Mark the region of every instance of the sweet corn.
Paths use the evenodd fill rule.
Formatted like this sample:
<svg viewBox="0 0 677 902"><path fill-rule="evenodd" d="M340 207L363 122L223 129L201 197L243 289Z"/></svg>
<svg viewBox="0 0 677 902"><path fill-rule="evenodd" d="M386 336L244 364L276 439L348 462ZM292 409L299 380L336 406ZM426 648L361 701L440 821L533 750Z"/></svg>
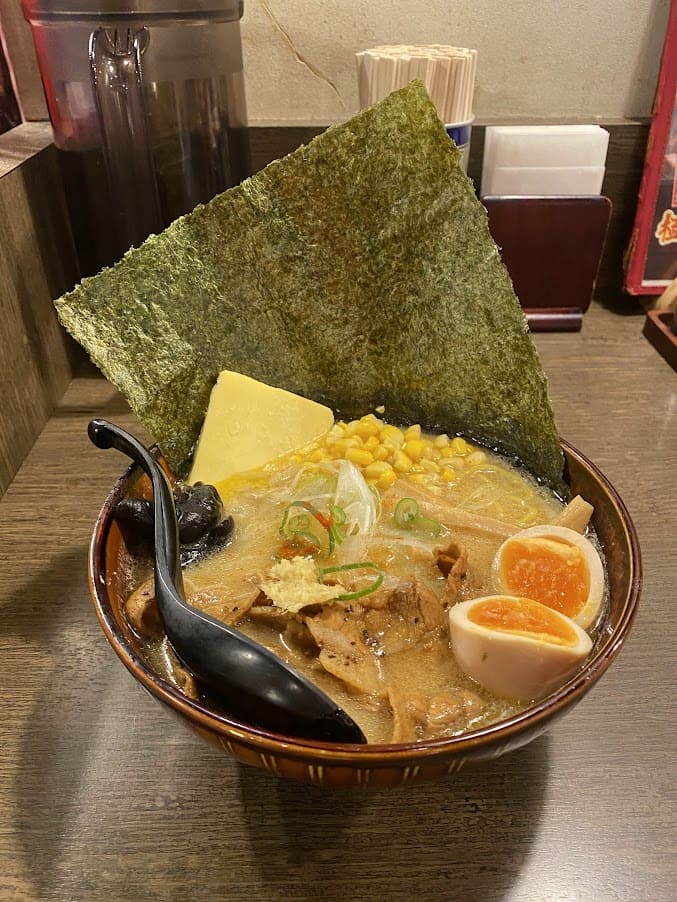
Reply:
<svg viewBox="0 0 677 902"><path fill-rule="evenodd" d="M373 434L364 440L364 444L363 445L365 449L373 452L379 445L379 440L376 434Z"/></svg>
<svg viewBox="0 0 677 902"><path fill-rule="evenodd" d="M399 450L394 454L393 465L394 470L401 473L406 473L413 467L413 463L409 457L402 451Z"/></svg>
<svg viewBox="0 0 677 902"><path fill-rule="evenodd" d="M443 482L448 483L454 482L456 478L456 472L453 467L449 466L443 466L440 473L440 476Z"/></svg>
<svg viewBox="0 0 677 902"><path fill-rule="evenodd" d="M465 455L469 451L469 447L467 442L462 438L457 436L451 440L450 446L452 449L454 454L461 456Z"/></svg>
<svg viewBox="0 0 677 902"><path fill-rule="evenodd" d="M348 439L342 438L333 441L328 445L328 449L333 456L339 455L340 456L344 456L348 449Z"/></svg>
<svg viewBox="0 0 677 902"><path fill-rule="evenodd" d="M437 448L443 448L447 447L450 443L449 437L446 433L438 436L433 440L433 445Z"/></svg>
<svg viewBox="0 0 677 902"><path fill-rule="evenodd" d="M486 453L480 450L472 452L468 457L468 463L474 466L479 466L485 463L487 459Z"/></svg>
<svg viewBox="0 0 677 902"><path fill-rule="evenodd" d="M416 439L420 438L421 434L421 427L418 423L407 428L404 434L405 440Z"/></svg>
<svg viewBox="0 0 677 902"><path fill-rule="evenodd" d="M372 452L375 460L381 461L385 461L391 456L392 452L392 446L389 447L383 444L378 444L373 450Z"/></svg>
<svg viewBox="0 0 677 902"><path fill-rule="evenodd" d="M346 452L346 459L360 467L365 467L373 462L374 459L372 453L361 448L349 447Z"/></svg>
<svg viewBox="0 0 677 902"><path fill-rule="evenodd" d="M404 442L404 434L399 428L391 425L386 425L381 428L379 435L382 442L386 442L400 447Z"/></svg>
<svg viewBox="0 0 677 902"><path fill-rule="evenodd" d="M364 417L358 422L357 433L364 438L367 438L371 436L378 436L381 428L379 423L373 415L369 415Z"/></svg>
<svg viewBox="0 0 677 902"><path fill-rule="evenodd" d="M386 472L394 472L392 467L390 464L383 461L374 461L366 466L364 470L364 476L368 479L377 479Z"/></svg>
<svg viewBox="0 0 677 902"><path fill-rule="evenodd" d="M424 458L420 461L420 465L426 473L439 474L439 466L433 461L429 459Z"/></svg>
<svg viewBox="0 0 677 902"><path fill-rule="evenodd" d="M383 472L376 482L376 485L379 489L384 490L388 489L397 480L397 474L392 468L391 469Z"/></svg>
<svg viewBox="0 0 677 902"><path fill-rule="evenodd" d="M420 439L412 438L406 440L403 447L404 452L412 461L416 461L420 460L424 452L424 442Z"/></svg>

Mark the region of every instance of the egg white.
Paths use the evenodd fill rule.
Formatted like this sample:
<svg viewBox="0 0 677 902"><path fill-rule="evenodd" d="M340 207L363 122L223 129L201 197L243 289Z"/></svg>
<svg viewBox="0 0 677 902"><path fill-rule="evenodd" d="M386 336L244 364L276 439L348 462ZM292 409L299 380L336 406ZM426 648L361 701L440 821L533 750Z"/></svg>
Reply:
<svg viewBox="0 0 677 902"><path fill-rule="evenodd" d="M603 564L597 551L590 541L579 533L566 527L551 526L543 525L521 530L504 542L500 547L494 559L492 568L494 587L498 592L513 594L515 590L505 582L502 573L502 555L513 541L530 538L548 538L564 542L577 547L582 552L587 567L589 579L589 590L587 600L577 615L571 619L585 630L594 624L598 616L604 596L605 582Z"/></svg>
<svg viewBox="0 0 677 902"><path fill-rule="evenodd" d="M456 604L449 612L451 644L457 663L464 673L495 694L507 698L522 700L535 700L548 694L563 685L579 668L591 651L592 643L587 633L569 618L549 608L550 613L565 621L567 626L575 632L577 639L574 645L561 645L536 636L493 629L473 622L467 617L472 606L498 596L487 596Z"/></svg>

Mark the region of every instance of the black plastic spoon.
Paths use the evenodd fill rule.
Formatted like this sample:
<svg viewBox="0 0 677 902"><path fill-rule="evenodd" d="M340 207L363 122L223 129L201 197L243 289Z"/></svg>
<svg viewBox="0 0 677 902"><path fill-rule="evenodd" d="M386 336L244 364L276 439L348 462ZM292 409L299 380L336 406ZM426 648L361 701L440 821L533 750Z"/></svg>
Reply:
<svg viewBox="0 0 677 902"><path fill-rule="evenodd" d="M261 645L237 630L203 613L186 602L180 564L177 520L171 487L165 474L147 449L138 440L121 428L103 419L94 419L89 423L88 432L91 441L99 448L116 448L139 464L151 479L153 490L155 595L166 634L178 657L223 705L228 714L253 726L295 737L332 742L365 743L366 739L357 724L321 690Z"/></svg>

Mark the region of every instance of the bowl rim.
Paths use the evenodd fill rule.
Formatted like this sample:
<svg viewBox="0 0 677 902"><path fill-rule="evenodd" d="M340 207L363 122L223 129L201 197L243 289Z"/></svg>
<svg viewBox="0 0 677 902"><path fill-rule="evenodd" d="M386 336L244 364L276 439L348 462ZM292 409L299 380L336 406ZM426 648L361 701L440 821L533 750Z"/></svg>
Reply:
<svg viewBox="0 0 677 902"><path fill-rule="evenodd" d="M503 745L528 726L533 736L544 729L546 722L584 695L608 668L626 639L636 615L641 591L642 571L641 553L637 533L628 511L619 494L601 470L576 448L564 439L559 439L567 462L570 456L591 473L605 491L616 510L630 553L628 564L630 568L629 587L615 632L604 639L585 666L559 689L512 717L451 737L407 743L327 744L317 741L296 738L253 727L214 711L206 705L183 694L153 670L120 629L108 596L105 553L115 505L125 493L133 477L142 473L137 464L131 464L118 479L106 498L97 518L88 552L88 576L91 596L99 622L110 645L125 666L147 691L195 724L218 736L225 742L240 742L254 746L262 753L281 753L294 758L330 759L334 764L395 764L472 752L498 741Z"/></svg>

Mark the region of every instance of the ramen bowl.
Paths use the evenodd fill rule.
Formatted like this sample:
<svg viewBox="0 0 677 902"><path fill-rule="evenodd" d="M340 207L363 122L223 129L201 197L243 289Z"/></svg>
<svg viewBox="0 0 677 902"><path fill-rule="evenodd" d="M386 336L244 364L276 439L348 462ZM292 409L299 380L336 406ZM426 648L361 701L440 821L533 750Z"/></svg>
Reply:
<svg viewBox="0 0 677 902"><path fill-rule="evenodd" d="M98 618L109 643L134 678L201 738L241 762L267 770L277 776L320 785L388 787L447 777L469 764L498 757L532 741L578 703L590 691L616 657L631 628L636 612L641 586L641 558L635 529L620 497L599 469L568 443L562 442L566 465L566 476L572 495L580 494L594 506L593 524L605 555L609 587L609 602L587 663L564 686L511 718L448 738L400 744L341 745L302 740L260 730L228 717L204 700L198 702L179 691L152 666L127 622L122 606L128 593L127 576L134 568L134 557L125 542L114 516L115 505L134 490L142 473L137 466L130 467L118 481L104 503L93 534L89 559L90 587Z"/></svg>

